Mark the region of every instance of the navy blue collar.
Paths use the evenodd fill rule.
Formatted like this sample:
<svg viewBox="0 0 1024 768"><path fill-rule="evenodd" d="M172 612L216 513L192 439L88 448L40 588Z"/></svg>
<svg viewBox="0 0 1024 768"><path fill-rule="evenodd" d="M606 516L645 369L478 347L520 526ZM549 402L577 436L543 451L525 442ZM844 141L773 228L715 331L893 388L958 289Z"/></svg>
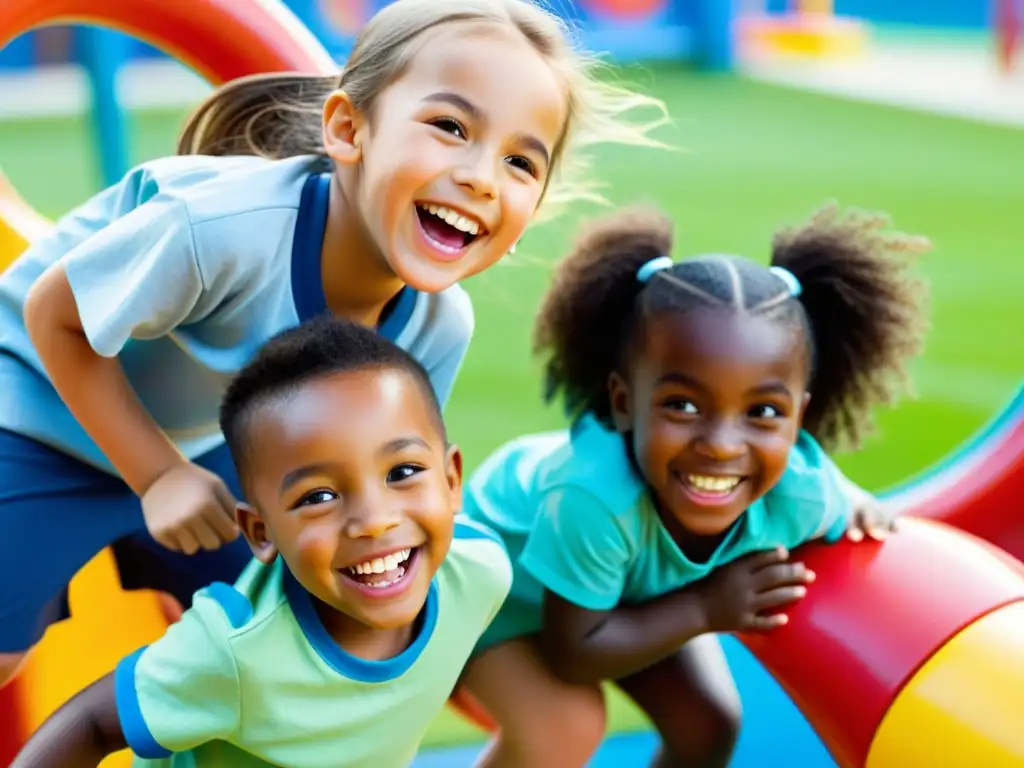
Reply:
<svg viewBox="0 0 1024 768"><path fill-rule="evenodd" d="M324 662L339 674L351 680L369 683L383 683L399 677L412 667L426 648L438 621L439 607L439 598L436 579L431 582L422 614L422 624L416 636L407 648L395 657L381 661L361 659L344 651L329 634L316 611L312 597L299 583L282 561L281 566L285 593L300 628L310 645Z"/></svg>
<svg viewBox="0 0 1024 768"><path fill-rule="evenodd" d="M327 308L322 282L322 247L329 206L331 178L331 173L313 172L307 179L302 190L293 242L291 280L293 297L299 321L304 322L326 312ZM417 291L407 286L385 307L377 331L394 343L407 324L416 305Z"/></svg>

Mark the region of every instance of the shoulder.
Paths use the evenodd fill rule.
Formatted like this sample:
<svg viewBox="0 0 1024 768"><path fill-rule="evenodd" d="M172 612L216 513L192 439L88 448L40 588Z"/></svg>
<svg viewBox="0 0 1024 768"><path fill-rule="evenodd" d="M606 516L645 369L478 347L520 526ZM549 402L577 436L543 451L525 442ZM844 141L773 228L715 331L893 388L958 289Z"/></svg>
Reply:
<svg viewBox="0 0 1024 768"><path fill-rule="evenodd" d="M294 210L298 208L302 185L310 173L322 166L323 160L312 155L273 161L255 157L217 157L183 156L157 160L141 167L146 172L151 186L163 194L180 200L186 205L192 224L197 225L238 216L247 216L281 208Z"/></svg>
<svg viewBox="0 0 1024 768"><path fill-rule="evenodd" d="M781 503L820 502L829 500L834 490L837 477L842 475L831 458L814 438L807 432L801 431L796 442L790 452L786 469L776 486L768 492L767 497L770 502Z"/></svg>
<svg viewBox="0 0 1024 768"><path fill-rule="evenodd" d="M761 530L773 542L796 546L818 535L824 523L847 515L848 502L843 491L843 475L830 457L811 435L802 431L791 451L787 467L781 479L748 513L751 519L751 533Z"/></svg>
<svg viewBox="0 0 1024 768"><path fill-rule="evenodd" d="M586 416L573 426L566 450L560 457L560 465L556 471L548 473L547 489L591 499L614 515L626 514L635 510L646 491L645 485L635 472L629 461L621 434L605 427L590 416Z"/></svg>
<svg viewBox="0 0 1024 768"><path fill-rule="evenodd" d="M457 515L455 522L452 543L448 554L441 568L446 588L460 593L464 600L469 593L474 593L483 598L483 604L488 605L503 601L512 584L512 565L507 549L499 536L481 523L470 520L463 515Z"/></svg>
<svg viewBox="0 0 1024 768"><path fill-rule="evenodd" d="M253 557L233 585L222 582L215 582L197 591L193 598L193 607L208 625L215 628L229 640L237 636L251 633L253 629L276 616L287 601L284 589L280 558L268 567Z"/></svg>

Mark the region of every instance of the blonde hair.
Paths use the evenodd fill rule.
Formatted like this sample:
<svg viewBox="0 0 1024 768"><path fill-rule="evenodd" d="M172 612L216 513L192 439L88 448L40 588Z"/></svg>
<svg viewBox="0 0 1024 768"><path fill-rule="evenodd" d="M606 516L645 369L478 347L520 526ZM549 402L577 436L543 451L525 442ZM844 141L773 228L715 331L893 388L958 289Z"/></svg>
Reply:
<svg viewBox="0 0 1024 768"><path fill-rule="evenodd" d="M523 35L563 82L569 110L565 130L553 153L552 178L544 197L547 208L582 199L602 201L595 183L586 181L582 173L588 164L581 148L606 143L664 148L663 144L649 135L651 130L669 121L664 103L612 82L603 62L573 46L572 30L562 19L529 0L397 0L379 11L362 29L341 75L264 74L241 78L225 84L206 99L188 119L178 143L178 154L255 155L270 159L324 154L321 130L324 100L336 89L344 90L356 108L368 114L380 92L401 76L418 49L414 42L430 29L449 23L480 22L511 26ZM657 114L647 122L630 120L627 114L646 107Z"/></svg>

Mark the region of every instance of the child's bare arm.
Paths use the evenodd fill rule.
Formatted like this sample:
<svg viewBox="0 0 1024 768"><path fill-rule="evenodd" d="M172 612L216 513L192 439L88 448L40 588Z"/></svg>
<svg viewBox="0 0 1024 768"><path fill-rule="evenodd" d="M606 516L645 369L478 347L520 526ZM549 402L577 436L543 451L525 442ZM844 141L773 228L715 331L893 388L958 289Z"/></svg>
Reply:
<svg viewBox="0 0 1024 768"><path fill-rule="evenodd" d="M116 704L114 678L112 672L94 683L71 699L53 714L33 735L14 760L10 768L96 768L106 756L125 748L127 744L122 730Z"/></svg>
<svg viewBox="0 0 1024 768"><path fill-rule="evenodd" d="M25 324L32 342L56 389L70 410L136 494L142 496L156 479L185 460L147 412L131 386L118 360L98 355L87 340L74 294L64 269L58 264L47 270L32 288L25 304Z"/></svg>
<svg viewBox="0 0 1024 768"><path fill-rule="evenodd" d="M545 592L544 615L541 643L547 661L556 675L570 683L587 684L624 678L670 656L689 640L706 632L764 631L785 623L785 616L768 613L802 597L813 576L802 564L787 562L788 554L780 549L752 554L723 566L701 581L641 604L620 606L604 612L590 611L568 601L549 591Z"/></svg>

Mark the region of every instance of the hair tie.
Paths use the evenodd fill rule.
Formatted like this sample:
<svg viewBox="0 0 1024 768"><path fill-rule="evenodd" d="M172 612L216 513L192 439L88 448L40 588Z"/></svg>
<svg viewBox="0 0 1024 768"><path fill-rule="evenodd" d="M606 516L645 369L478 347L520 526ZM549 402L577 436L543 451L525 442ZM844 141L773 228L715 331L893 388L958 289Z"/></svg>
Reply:
<svg viewBox="0 0 1024 768"><path fill-rule="evenodd" d="M768 270L784 282L788 289L791 297L796 297L801 296L802 288L800 281L792 272L785 268L780 266L771 266Z"/></svg>
<svg viewBox="0 0 1024 768"><path fill-rule="evenodd" d="M670 257L666 256L662 256L651 259L641 266L636 273L636 279L642 283L646 283L656 272L672 267L674 263Z"/></svg>

